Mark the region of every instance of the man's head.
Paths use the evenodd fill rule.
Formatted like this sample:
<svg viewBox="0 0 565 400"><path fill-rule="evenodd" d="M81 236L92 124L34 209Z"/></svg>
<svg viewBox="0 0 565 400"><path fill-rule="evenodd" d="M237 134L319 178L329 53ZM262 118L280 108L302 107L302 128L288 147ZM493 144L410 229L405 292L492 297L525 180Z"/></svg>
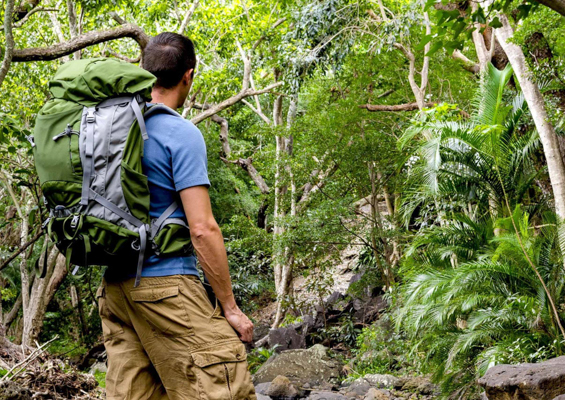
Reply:
<svg viewBox="0 0 565 400"><path fill-rule="evenodd" d="M191 40L184 36L176 33L165 32L153 37L145 48L143 56L143 68L155 75L157 79L153 92L153 97L161 97L166 95L173 102L178 102L174 108L182 106L189 92L192 82L196 60L194 46Z"/></svg>

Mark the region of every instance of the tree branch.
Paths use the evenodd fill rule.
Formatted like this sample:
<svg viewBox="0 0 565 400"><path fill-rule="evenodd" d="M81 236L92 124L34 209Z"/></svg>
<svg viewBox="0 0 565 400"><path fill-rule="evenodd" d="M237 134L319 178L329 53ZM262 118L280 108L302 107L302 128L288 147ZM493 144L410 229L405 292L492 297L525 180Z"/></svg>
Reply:
<svg viewBox="0 0 565 400"><path fill-rule="evenodd" d="M222 161L227 164L237 164L241 166L249 175L260 190L262 194L267 194L271 191L269 187L263 178L252 164L252 158L250 157L245 159L241 158L236 160L229 160L221 156Z"/></svg>
<svg viewBox="0 0 565 400"><path fill-rule="evenodd" d="M18 22L24 19L27 19L28 16L32 14L41 1L42 0L25 0L13 11L13 22Z"/></svg>
<svg viewBox="0 0 565 400"><path fill-rule="evenodd" d="M244 99L240 100L246 105L254 112L266 123L270 125L272 124L272 121L260 110L256 108L250 103Z"/></svg>
<svg viewBox="0 0 565 400"><path fill-rule="evenodd" d="M324 171L318 175L318 182L314 185L307 185L304 190L300 199L297 205L297 211L300 212L305 208L311 199L312 194L313 194L324 187L327 181L327 178L333 174L338 168L338 163L333 162L331 166Z"/></svg>
<svg viewBox="0 0 565 400"><path fill-rule="evenodd" d="M43 8L39 7L33 9L29 12L21 19L19 20L15 23L13 25L14 28L20 28L27 22L31 15L32 15L39 12L56 12L60 11L56 8Z"/></svg>
<svg viewBox="0 0 565 400"><path fill-rule="evenodd" d="M269 92L273 89L283 84L283 82L277 82L262 89L254 91L248 88L239 92L239 93L215 105L211 106L207 109L190 120L195 124L195 125L229 107L235 104L241 100L248 97L256 95L263 94Z"/></svg>
<svg viewBox="0 0 565 400"><path fill-rule="evenodd" d="M112 55L114 57L127 62L132 63L136 63L140 62L141 58L141 54L140 54L135 58L130 58L121 54L118 53L109 47L105 49L105 53Z"/></svg>
<svg viewBox="0 0 565 400"><path fill-rule="evenodd" d="M394 105L374 105L368 104L360 105L357 107L368 109L366 110L374 112L381 111L389 112L410 111L419 110L419 104L415 102L414 103L410 103ZM430 102L423 103L425 108L434 107L434 103Z"/></svg>
<svg viewBox="0 0 565 400"><path fill-rule="evenodd" d="M190 8L187 12L183 20L179 29L178 33L182 35L186 29L196 9L199 5L199 0L195 0L192 4Z"/></svg>
<svg viewBox="0 0 565 400"><path fill-rule="evenodd" d="M562 15L565 16L565 0L537 0L537 2L550 8Z"/></svg>
<svg viewBox="0 0 565 400"><path fill-rule="evenodd" d="M211 118L212 121L216 123L220 126L220 141L222 146L222 150L224 154L228 158L231 153L231 148L229 144L228 135L228 131L229 127L227 119L221 117L217 115L213 115Z"/></svg>
<svg viewBox="0 0 565 400"><path fill-rule="evenodd" d="M480 71L480 67L479 64L474 62L464 55L461 51L457 50L455 50L452 54L452 58L459 60L463 63L463 68L468 71L476 74Z"/></svg>
<svg viewBox="0 0 565 400"><path fill-rule="evenodd" d="M10 263L12 261L28 248L31 245L41 238L42 235L43 237L44 232L40 231L30 240L23 245L15 252L0 264L0 270L1 270L8 266Z"/></svg>
<svg viewBox="0 0 565 400"><path fill-rule="evenodd" d="M21 293L20 293L15 302L11 310L4 316L3 323L4 326L7 327L13 322L22 306L22 297Z"/></svg>
<svg viewBox="0 0 565 400"><path fill-rule="evenodd" d="M0 66L0 86L1 86L9 70L12 60L13 62L14 46L15 46L14 41L12 30L12 23L13 19L12 17L14 5L15 0L7 0L6 2L4 18L4 27L5 39L6 45L2 62Z"/></svg>
<svg viewBox="0 0 565 400"><path fill-rule="evenodd" d="M148 42L149 38L145 32L138 26L127 23L115 29L104 31L92 31L65 42L54 45L48 47L20 49L14 50L12 62L18 62L41 61L48 61L60 58L87 47L104 42L127 37L134 39L140 46L143 51Z"/></svg>

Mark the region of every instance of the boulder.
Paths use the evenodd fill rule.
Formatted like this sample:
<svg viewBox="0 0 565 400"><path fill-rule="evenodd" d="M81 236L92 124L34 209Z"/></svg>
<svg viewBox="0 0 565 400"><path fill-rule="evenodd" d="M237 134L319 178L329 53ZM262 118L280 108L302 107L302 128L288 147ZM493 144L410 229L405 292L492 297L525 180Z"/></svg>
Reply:
<svg viewBox="0 0 565 400"><path fill-rule="evenodd" d="M256 395L257 399L258 400L273 400L270 397L262 394L258 394Z"/></svg>
<svg viewBox="0 0 565 400"><path fill-rule="evenodd" d="M380 390L373 388L371 388L367 393L365 397L364 396L364 400L390 400L391 398L390 394L386 391Z"/></svg>
<svg viewBox="0 0 565 400"><path fill-rule="evenodd" d="M399 378L392 375L386 374L369 374L362 377L373 386L380 388L402 388L406 382L406 378Z"/></svg>
<svg viewBox="0 0 565 400"><path fill-rule="evenodd" d="M288 350L274 355L264 364L260 368L254 376L254 382L256 385L261 383L270 382L279 375L286 376L296 387L300 388L307 384L312 388L319 388L337 384L339 380L341 367L339 363L331 358L327 354L327 348L321 345L316 345L308 349Z"/></svg>
<svg viewBox="0 0 565 400"><path fill-rule="evenodd" d="M512 398L543 400L554 400L557 396L565 394L565 356L561 356L544 362L533 364L529 364L509 365L503 364L492 367L487 372L478 382L484 389L489 400L504 400Z"/></svg>
<svg viewBox="0 0 565 400"><path fill-rule="evenodd" d="M552 400L565 400L565 395L561 395L556 397Z"/></svg>
<svg viewBox="0 0 565 400"><path fill-rule="evenodd" d="M260 394L265 395L270 386L271 383L269 382L264 382L266 383L262 383L255 385L255 390L256 394Z"/></svg>
<svg viewBox="0 0 565 400"><path fill-rule="evenodd" d="M402 385L402 390L417 393L424 395L429 395L434 393L438 391L437 386L431 383L428 378L422 377L411 377L407 378L403 386Z"/></svg>
<svg viewBox="0 0 565 400"><path fill-rule="evenodd" d="M306 346L306 339L304 334L298 332L294 326L290 326L269 330L269 336L268 341L271 348L275 347L276 352L281 352L285 350L300 349L304 349Z"/></svg>
<svg viewBox="0 0 565 400"><path fill-rule="evenodd" d="M358 378L349 385L346 390L345 393L347 397L356 396L361 397L367 394L371 388L371 384L363 378Z"/></svg>
<svg viewBox="0 0 565 400"><path fill-rule="evenodd" d="M269 396L272 398L293 399L298 397L298 392L296 389L287 377L279 375L272 381L265 393L265 395Z"/></svg>
<svg viewBox="0 0 565 400"><path fill-rule="evenodd" d="M320 391L315 391L317 392L312 392L309 397L306 398L306 400L348 400L348 398L341 394L336 392Z"/></svg>
<svg viewBox="0 0 565 400"><path fill-rule="evenodd" d="M93 375L97 372L100 372L107 373L107 367L106 362L98 361L91 366L89 370L89 373Z"/></svg>

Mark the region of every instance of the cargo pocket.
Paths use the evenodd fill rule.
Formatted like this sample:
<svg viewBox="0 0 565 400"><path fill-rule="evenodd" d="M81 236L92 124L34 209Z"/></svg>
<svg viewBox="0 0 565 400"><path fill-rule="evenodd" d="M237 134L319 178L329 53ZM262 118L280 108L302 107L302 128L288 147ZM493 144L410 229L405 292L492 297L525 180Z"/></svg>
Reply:
<svg viewBox="0 0 565 400"><path fill-rule="evenodd" d="M213 348L197 351L192 354L194 365L194 371L198 381L200 395L202 399L211 400L255 400L255 392L247 366L245 346L241 342L237 343L231 342L232 343L219 344Z"/></svg>
<svg viewBox="0 0 565 400"><path fill-rule="evenodd" d="M115 336L123 333L123 328L121 323L118 318L111 313L108 309L106 302L106 293L105 286L101 285L98 289L96 294L102 326L104 338L105 341L110 339Z"/></svg>
<svg viewBox="0 0 565 400"><path fill-rule="evenodd" d="M131 297L143 317L150 326L155 336L170 336L174 337L189 336L194 334L191 323L185 308L179 296L179 289L178 284L174 285L160 285L149 287L137 288L130 291Z"/></svg>

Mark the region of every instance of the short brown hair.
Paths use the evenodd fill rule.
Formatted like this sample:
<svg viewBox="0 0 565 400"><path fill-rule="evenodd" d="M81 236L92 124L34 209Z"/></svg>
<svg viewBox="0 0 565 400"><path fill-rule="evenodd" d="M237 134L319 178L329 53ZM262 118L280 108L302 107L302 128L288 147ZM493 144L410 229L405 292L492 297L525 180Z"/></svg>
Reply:
<svg viewBox="0 0 565 400"><path fill-rule="evenodd" d="M190 69L194 69L196 64L196 57L193 42L185 36L176 33L168 32L164 32L152 38L144 50L142 67L157 77L156 87L169 88L176 86L181 80L184 74Z"/></svg>

